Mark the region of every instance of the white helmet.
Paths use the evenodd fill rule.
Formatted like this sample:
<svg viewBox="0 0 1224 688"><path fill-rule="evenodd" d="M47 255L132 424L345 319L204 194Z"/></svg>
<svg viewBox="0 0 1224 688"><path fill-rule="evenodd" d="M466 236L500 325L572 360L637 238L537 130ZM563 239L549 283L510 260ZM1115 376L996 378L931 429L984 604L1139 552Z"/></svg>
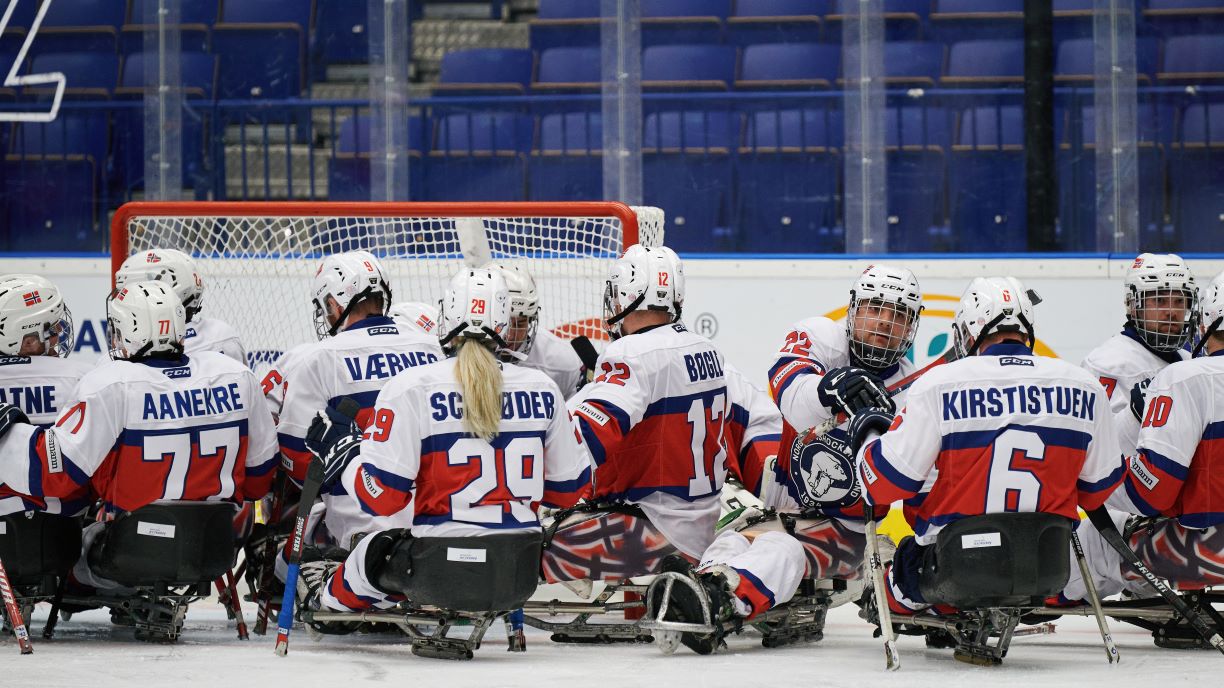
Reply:
<svg viewBox="0 0 1224 688"><path fill-rule="evenodd" d="M604 300L605 320L609 334L615 339L621 336L622 321L631 312L638 310L647 310L670 313L672 322L680 320L685 292L684 272L681 261L672 249L665 247L646 247L636 243L628 249L623 256L615 262L607 279Z"/></svg>
<svg viewBox="0 0 1224 688"><path fill-rule="evenodd" d="M526 319L526 324L519 325L512 321L510 331L507 336L509 347L524 358L530 351L534 342L538 324L539 306L539 296L534 279L526 270L518 265L490 262L483 266L486 269L500 272L506 283L510 294L512 319Z"/></svg>
<svg viewBox="0 0 1224 688"><path fill-rule="evenodd" d="M465 268L452 277L440 305L441 328L437 332L443 350L449 353L455 350L459 338L470 338L480 340L497 354L506 347L505 337L509 329L511 315L509 290L500 272L484 269Z"/></svg>
<svg viewBox="0 0 1224 688"><path fill-rule="evenodd" d="M383 301L382 313L386 314L392 303L391 291L379 260L368 251L358 250L329 256L322 261L316 273L313 288L314 315L317 335L320 340L334 335L340 330L351 311L362 299L371 296L381 296ZM341 310L339 317L333 323L328 320L327 297L334 299Z"/></svg>
<svg viewBox="0 0 1224 688"><path fill-rule="evenodd" d="M1010 277L974 278L962 296L953 323L954 348L958 358L975 354L983 336L998 332L1018 332L1023 334L1029 346L1035 343L1034 320L1034 306L1041 301L1034 292L1026 289L1016 278Z"/></svg>
<svg viewBox="0 0 1224 688"><path fill-rule="evenodd" d="M403 327L418 330L426 334L434 334L439 318L439 307L421 302L402 302L392 306L389 310L387 315L395 320L397 324Z"/></svg>
<svg viewBox="0 0 1224 688"><path fill-rule="evenodd" d="M1196 356L1205 345L1209 337L1222 331L1224 326L1224 272L1222 272L1203 288L1199 303L1199 329L1200 339L1194 350Z"/></svg>
<svg viewBox="0 0 1224 688"><path fill-rule="evenodd" d="M72 316L57 287L50 281L40 276L27 274L13 274L0 277L0 355L19 356L24 339L31 335L37 336L46 348L44 354L67 358L74 348L74 334ZM49 344L53 336L56 340L54 345Z"/></svg>
<svg viewBox="0 0 1224 688"><path fill-rule="evenodd" d="M1127 312L1127 322L1152 350L1165 352L1175 351L1187 343L1195 332L1198 312L1195 280L1184 260L1175 254L1159 254L1143 253L1137 257L1128 269L1125 278L1125 301ZM1162 305L1147 305L1150 298L1181 298L1184 305L1180 308L1173 307L1167 301Z"/></svg>
<svg viewBox="0 0 1224 688"><path fill-rule="evenodd" d="M111 359L140 360L146 358L179 358L183 352L183 339L186 328L185 310L177 295L166 282L158 280L147 280L128 284L116 290L107 301L107 317Z"/></svg>
<svg viewBox="0 0 1224 688"><path fill-rule="evenodd" d="M846 322L846 329L851 354L860 362L874 369L884 369L899 360L912 346L918 327L918 317L922 310L922 295L917 279L910 270L883 265L871 265L866 268L852 288ZM905 328L898 333L897 325Z"/></svg>
<svg viewBox="0 0 1224 688"><path fill-rule="evenodd" d="M204 284L193 260L184 252L173 249L158 248L130 255L123 263L115 276L116 290L130 283L152 280L163 281L170 285L182 303L189 322L201 311Z"/></svg>

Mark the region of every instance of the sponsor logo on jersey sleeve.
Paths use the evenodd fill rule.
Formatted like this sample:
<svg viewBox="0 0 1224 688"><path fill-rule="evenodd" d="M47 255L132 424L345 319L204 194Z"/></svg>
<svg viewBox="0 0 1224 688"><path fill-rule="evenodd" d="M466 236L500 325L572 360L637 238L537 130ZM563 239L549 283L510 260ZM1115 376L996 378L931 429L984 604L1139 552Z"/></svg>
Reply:
<svg viewBox="0 0 1224 688"><path fill-rule="evenodd" d="M1147 490L1153 490L1160 480L1148 471L1137 455L1129 457L1131 473L1142 483Z"/></svg>

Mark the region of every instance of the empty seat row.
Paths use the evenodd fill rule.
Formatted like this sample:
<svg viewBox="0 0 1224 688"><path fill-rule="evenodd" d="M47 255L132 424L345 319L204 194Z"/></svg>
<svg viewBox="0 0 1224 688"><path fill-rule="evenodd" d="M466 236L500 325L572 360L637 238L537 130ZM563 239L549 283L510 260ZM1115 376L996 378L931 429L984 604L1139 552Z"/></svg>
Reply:
<svg viewBox="0 0 1224 688"><path fill-rule="evenodd" d="M641 4L643 45L679 42L726 42L736 45L784 41L840 41L842 29L854 10L852 0L645 0ZM881 9L888 40L932 39L950 41L986 38L1021 37L1024 0L885 0ZM538 49L563 45L580 45L599 41L600 0L540 0L538 17L530 23L532 47ZM1141 29L1161 35L1175 35L1224 26L1224 8L1213 0L1146 0L1137 4ZM1055 33L1063 37L1091 36L1093 0L1054 0Z"/></svg>
<svg viewBox="0 0 1224 688"><path fill-rule="evenodd" d="M642 86L649 90L831 88L841 85L841 47L812 43L779 43L746 46L741 50L731 46L692 44L650 46L642 54ZM545 49L537 55L528 49L473 49L450 52L442 58L440 79L435 94L553 92L575 92L599 89L602 64L599 46L570 46ZM990 87L1022 84L1024 75L1024 43L1018 40L971 40L945 46L936 42L885 42L883 72L888 86ZM1167 39L1162 49L1156 38L1140 38L1136 44L1136 72L1139 83L1208 83L1224 81L1224 35L1191 35ZM1055 79L1065 83L1092 83L1095 71L1095 46L1091 38L1065 40L1056 47Z"/></svg>

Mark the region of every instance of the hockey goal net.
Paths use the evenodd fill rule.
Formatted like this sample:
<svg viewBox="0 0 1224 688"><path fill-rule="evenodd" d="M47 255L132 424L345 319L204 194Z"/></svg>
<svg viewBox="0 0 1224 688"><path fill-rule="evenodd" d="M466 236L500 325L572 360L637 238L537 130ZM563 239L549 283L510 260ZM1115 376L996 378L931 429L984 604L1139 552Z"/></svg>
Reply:
<svg viewBox="0 0 1224 688"><path fill-rule="evenodd" d="M175 248L195 257L205 284L203 314L226 321L239 331L253 368L263 368L296 344L315 340L311 303L312 281L321 258L334 253L363 249L378 255L389 274L395 302L416 301L437 304L450 277L463 265L479 265L491 259L522 265L536 278L541 296L541 325L564 337L604 337L601 324L603 284L612 262L632 244L663 245L663 210L612 203L340 203L312 202L250 203L222 202L133 202L120 207L112 220L112 276L127 256L153 248Z"/></svg>

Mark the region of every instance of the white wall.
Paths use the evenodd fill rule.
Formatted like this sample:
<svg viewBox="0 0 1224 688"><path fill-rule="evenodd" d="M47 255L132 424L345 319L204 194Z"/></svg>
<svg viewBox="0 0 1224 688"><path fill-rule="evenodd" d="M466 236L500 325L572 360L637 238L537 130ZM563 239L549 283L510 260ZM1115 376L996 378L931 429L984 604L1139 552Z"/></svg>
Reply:
<svg viewBox="0 0 1224 688"><path fill-rule="evenodd" d="M712 337L729 359L764 387L767 366L792 322L813 315L826 315L845 307L851 282L870 261L840 259L814 260L758 260L690 259L685 263L688 282L685 320L690 328ZM1015 275L1045 299L1037 309L1036 327L1040 341L1057 355L1078 363L1089 350L1122 327L1123 315L1121 276L1130 260L1034 258L1017 259L933 259L889 261L912 269L923 287L926 308L914 350L916 361L920 364L945 350L955 301L972 276ZM109 284L109 259L51 258L0 258L0 273L31 272L45 275L62 288L77 321L79 357L104 356L105 340L101 330ZM1224 268L1224 260L1190 262L1200 280L1207 281Z"/></svg>

